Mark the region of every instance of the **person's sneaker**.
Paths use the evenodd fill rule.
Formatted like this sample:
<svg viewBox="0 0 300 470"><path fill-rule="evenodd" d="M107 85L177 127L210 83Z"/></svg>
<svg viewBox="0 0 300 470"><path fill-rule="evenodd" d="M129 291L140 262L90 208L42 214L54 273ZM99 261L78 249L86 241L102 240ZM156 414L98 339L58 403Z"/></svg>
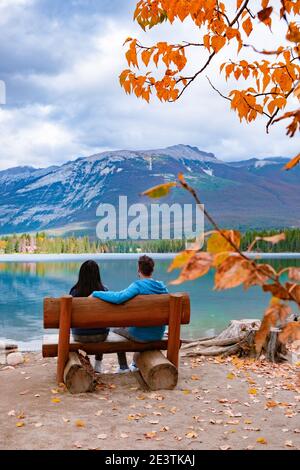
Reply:
<svg viewBox="0 0 300 470"><path fill-rule="evenodd" d="M138 372L139 370L139 369L133 361L129 366L130 371L133 372Z"/></svg>
<svg viewBox="0 0 300 470"><path fill-rule="evenodd" d="M120 374L127 373L130 371L129 368L122 368L118 367L118 368L115 372L116 374Z"/></svg>
<svg viewBox="0 0 300 470"><path fill-rule="evenodd" d="M102 361L98 360L95 360L95 362L94 369L96 373L101 373L102 371Z"/></svg>

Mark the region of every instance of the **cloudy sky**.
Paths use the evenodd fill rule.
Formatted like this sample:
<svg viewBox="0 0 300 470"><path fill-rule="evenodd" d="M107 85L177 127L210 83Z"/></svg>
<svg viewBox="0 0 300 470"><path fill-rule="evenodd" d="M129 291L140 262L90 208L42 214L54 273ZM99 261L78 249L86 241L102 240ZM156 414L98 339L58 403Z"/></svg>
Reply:
<svg viewBox="0 0 300 470"><path fill-rule="evenodd" d="M146 45L161 39L197 40L197 31L188 23L171 27L167 25L146 34L132 21L135 0L0 0L0 79L5 81L7 89L7 104L0 107L0 169L21 165L29 165L40 167L56 164L109 149L135 149L156 148L182 143L198 146L202 150L214 152L220 159L231 160L278 155L290 156L296 153L296 139L286 139L283 126L274 127L270 135L266 136L263 121L250 125L240 125L238 118L229 108L228 103L212 91L204 76L176 104L162 104L155 100L149 105L125 94L119 86L118 75L126 66L122 44L128 36L139 37ZM208 73L213 82L226 94L226 88L215 65ZM193 56L193 67L204 62L203 51L197 50ZM255 38L259 42L266 35L264 31ZM276 39L284 32L275 30Z"/></svg>

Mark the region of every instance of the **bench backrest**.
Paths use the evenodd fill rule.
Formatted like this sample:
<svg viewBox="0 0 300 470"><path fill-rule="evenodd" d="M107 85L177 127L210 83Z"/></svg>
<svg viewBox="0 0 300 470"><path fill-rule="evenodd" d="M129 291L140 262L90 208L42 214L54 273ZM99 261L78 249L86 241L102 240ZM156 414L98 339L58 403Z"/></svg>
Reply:
<svg viewBox="0 0 300 470"><path fill-rule="evenodd" d="M161 295L148 295L138 296L125 304L119 305L115 305L93 298L72 298L71 327L82 328L124 327L135 326L139 327L168 325L170 314L170 301L171 297L168 293ZM61 302L61 298L44 298L44 329L59 328ZM182 303L181 324L189 324L190 320L190 299L187 293L174 294L182 296Z"/></svg>

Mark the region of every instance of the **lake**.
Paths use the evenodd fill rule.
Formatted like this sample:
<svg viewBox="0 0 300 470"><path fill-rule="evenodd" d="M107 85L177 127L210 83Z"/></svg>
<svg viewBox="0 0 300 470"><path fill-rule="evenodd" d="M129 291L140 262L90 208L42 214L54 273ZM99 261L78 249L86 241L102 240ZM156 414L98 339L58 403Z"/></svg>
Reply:
<svg viewBox="0 0 300 470"><path fill-rule="evenodd" d="M43 297L58 297L67 293L76 281L82 259L75 261L57 261L53 262L49 261L31 262L0 262L0 340L6 339L18 342L20 349L25 350L40 350L43 333L42 319L43 315ZM178 286L169 286L170 292L185 291L190 294L192 311L191 324L182 328L182 337L191 339L207 335L212 335L225 328L231 319L252 318L261 318L264 310L267 306L270 297L258 288L253 288L246 292L241 288L218 292L213 291L213 272L198 280ZM131 257L127 259L110 256L99 261L103 281L106 286L113 290L122 290L136 278L136 260ZM160 256L156 261L156 271L155 278L163 281L167 284L176 277L176 273L166 273L170 260ZM300 266L299 259L268 260L272 265L289 266Z"/></svg>

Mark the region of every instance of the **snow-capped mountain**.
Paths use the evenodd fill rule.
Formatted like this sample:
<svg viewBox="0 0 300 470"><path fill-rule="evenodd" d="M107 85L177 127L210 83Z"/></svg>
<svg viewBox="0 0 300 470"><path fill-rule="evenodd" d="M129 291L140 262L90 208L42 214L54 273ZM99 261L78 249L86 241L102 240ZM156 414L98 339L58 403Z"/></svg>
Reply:
<svg viewBox="0 0 300 470"><path fill-rule="evenodd" d="M286 160L280 157L268 158L261 160L255 158L239 162L224 162L218 159L212 154L187 145L176 145L165 149L138 151L110 151L69 162L63 165L40 169L29 167L19 167L0 171L0 234L60 228L65 231L94 233L97 220L96 209L100 203L118 204L119 195L127 195L129 204L138 202L149 203L147 199L139 196L144 190L161 183L174 180L179 172L183 173L188 181L197 189L202 201L216 218L224 225L243 228L250 227L262 228L267 227L300 226L300 200L299 167L289 172L280 171ZM174 202L190 202L190 196L177 188L167 200Z"/></svg>

